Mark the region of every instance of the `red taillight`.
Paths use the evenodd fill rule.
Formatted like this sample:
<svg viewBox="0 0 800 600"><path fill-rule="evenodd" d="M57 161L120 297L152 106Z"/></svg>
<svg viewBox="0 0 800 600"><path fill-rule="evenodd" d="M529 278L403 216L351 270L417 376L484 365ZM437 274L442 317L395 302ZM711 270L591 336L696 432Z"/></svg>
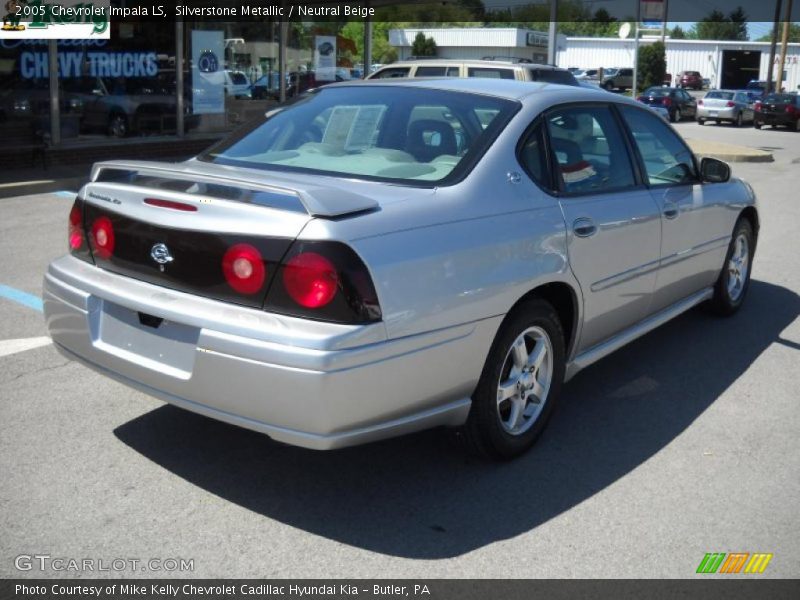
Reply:
<svg viewBox="0 0 800 600"><path fill-rule="evenodd" d="M224 254L222 262L222 268L224 276L229 285L236 291L243 294L256 294L262 287L266 278L266 270L261 254L254 246L242 243L233 246Z"/></svg>
<svg viewBox="0 0 800 600"><path fill-rule="evenodd" d="M662 102L664 107L665 106L667 107L671 106L672 102L670 98L665 97Z"/></svg>
<svg viewBox="0 0 800 600"><path fill-rule="evenodd" d="M99 258L106 259L110 258L113 253L115 242L115 237L112 223L108 217L102 216L94 221L91 231L94 249L94 252Z"/></svg>
<svg viewBox="0 0 800 600"><path fill-rule="evenodd" d="M84 243L84 237L82 227L82 213L81 206L76 202L71 209L69 217L68 234L68 241L70 250L80 250Z"/></svg>
<svg viewBox="0 0 800 600"><path fill-rule="evenodd" d="M290 297L298 304L307 308L320 308L330 303L336 295L339 284L339 276L332 262L323 256L314 252L304 252L290 259L286 264L283 271L283 283Z"/></svg>
<svg viewBox="0 0 800 600"><path fill-rule="evenodd" d="M756 102L754 105L754 109L756 112L760 112L762 108L762 103L760 102Z"/></svg>
<svg viewBox="0 0 800 600"><path fill-rule="evenodd" d="M793 115L797 113L798 112L795 106L790 104L786 108L786 112Z"/></svg>
<svg viewBox="0 0 800 600"><path fill-rule="evenodd" d="M194 205L175 201L151 198L145 198L144 203L151 206L189 212L196 212L198 208Z"/></svg>
<svg viewBox="0 0 800 600"><path fill-rule="evenodd" d="M732 101L727 101L726 103L726 107L734 107L735 105L736 104Z"/></svg>
<svg viewBox="0 0 800 600"><path fill-rule="evenodd" d="M644 96L639 96L638 98L637 96L637 101L642 102L644 102L645 98Z"/></svg>

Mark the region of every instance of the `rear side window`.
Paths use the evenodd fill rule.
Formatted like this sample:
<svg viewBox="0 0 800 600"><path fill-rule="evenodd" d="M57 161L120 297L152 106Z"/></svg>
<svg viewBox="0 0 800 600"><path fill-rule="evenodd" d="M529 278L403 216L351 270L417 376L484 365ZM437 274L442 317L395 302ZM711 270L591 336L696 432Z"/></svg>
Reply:
<svg viewBox="0 0 800 600"><path fill-rule="evenodd" d="M468 77L484 78L515 79L514 72L512 69L495 68L487 67L469 67L468 72Z"/></svg>
<svg viewBox="0 0 800 600"><path fill-rule="evenodd" d="M547 156L545 149L544 137L544 125L541 121L532 128L523 141L519 148L519 160L524 169L535 182L542 187L549 190L553 188L549 171Z"/></svg>
<svg viewBox="0 0 800 600"><path fill-rule="evenodd" d="M556 160L558 184L561 190L570 194L582 194L604 192L633 186L635 181L631 162L622 133L609 107L597 105L557 108L547 113L546 118L551 150Z"/></svg>
<svg viewBox="0 0 800 600"><path fill-rule="evenodd" d="M659 118L640 109L621 105L620 110L631 131L636 145L644 163L647 178L650 185L681 184L694 183L697 179L692 153L677 135Z"/></svg>
<svg viewBox="0 0 800 600"><path fill-rule="evenodd" d="M417 77L457 77L460 75L458 67L436 66L421 66L417 68L415 75Z"/></svg>
<svg viewBox="0 0 800 600"><path fill-rule="evenodd" d="M390 78L397 78L408 77L410 71L410 67L395 67L391 68L383 69L374 74L371 78L375 79Z"/></svg>

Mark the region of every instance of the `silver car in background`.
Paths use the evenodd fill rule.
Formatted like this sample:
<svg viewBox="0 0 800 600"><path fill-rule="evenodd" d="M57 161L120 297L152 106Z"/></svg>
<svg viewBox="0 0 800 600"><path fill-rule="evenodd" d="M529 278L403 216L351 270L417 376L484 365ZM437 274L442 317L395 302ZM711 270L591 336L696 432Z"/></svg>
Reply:
<svg viewBox="0 0 800 600"><path fill-rule="evenodd" d="M502 460L518 455L533 445L556 407L563 383L587 366L701 302L722 316L736 313L746 296L759 226L756 200L750 185L731 177L727 164L708 158L699 163L679 135L646 106L603 91L529 82L464 78L348 82L324 87L216 145L197 158L179 164L116 161L97 164L69 214L68 254L50 263L44 279L44 305L48 330L59 351L109 376L185 409L267 434L278 441L316 449L340 448L437 426L453 427L469 449Z"/></svg>
<svg viewBox="0 0 800 600"><path fill-rule="evenodd" d="M696 121L702 126L707 121L714 121L718 124L725 122L729 122L739 127L748 122L753 122L754 118L753 100L746 91L726 90L714 90L708 92L703 99L697 101Z"/></svg>

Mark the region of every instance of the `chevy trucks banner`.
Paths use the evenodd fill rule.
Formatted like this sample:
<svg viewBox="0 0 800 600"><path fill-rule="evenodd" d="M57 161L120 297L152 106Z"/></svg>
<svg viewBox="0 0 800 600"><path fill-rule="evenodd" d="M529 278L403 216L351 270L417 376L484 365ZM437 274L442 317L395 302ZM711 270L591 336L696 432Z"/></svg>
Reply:
<svg viewBox="0 0 800 600"><path fill-rule="evenodd" d="M335 81L336 77L336 46L337 40L335 36L315 36L315 43L314 61L315 71L315 79L318 81Z"/></svg>
<svg viewBox="0 0 800 600"><path fill-rule="evenodd" d="M224 31L193 30L192 35L192 88L193 114L213 114L224 113L225 91L224 52Z"/></svg>

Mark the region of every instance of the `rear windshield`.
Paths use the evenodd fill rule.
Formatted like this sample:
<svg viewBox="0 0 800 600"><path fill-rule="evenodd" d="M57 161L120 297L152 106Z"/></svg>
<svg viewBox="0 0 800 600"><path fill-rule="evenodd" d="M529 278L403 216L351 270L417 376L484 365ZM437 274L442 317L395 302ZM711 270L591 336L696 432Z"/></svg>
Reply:
<svg viewBox="0 0 800 600"><path fill-rule="evenodd" d="M247 78L243 73L239 72L230 73L231 82L236 85L247 84Z"/></svg>
<svg viewBox="0 0 800 600"><path fill-rule="evenodd" d="M764 98L762 102L767 103L793 103L796 97L791 94L769 94Z"/></svg>
<svg viewBox="0 0 800 600"><path fill-rule="evenodd" d="M659 97L670 96L671 90L667 88L653 87L655 88L649 88L642 94L646 96Z"/></svg>
<svg viewBox="0 0 800 600"><path fill-rule="evenodd" d="M731 100L734 96L734 92L712 91L707 94L706 97L708 99L716 99Z"/></svg>
<svg viewBox="0 0 800 600"><path fill-rule="evenodd" d="M411 183L438 183L455 179L477 160L519 107L517 102L476 94L397 86L367 87L351 86L322 89L267 119L211 148L199 159L221 164L280 171L295 171Z"/></svg>
<svg viewBox="0 0 800 600"><path fill-rule="evenodd" d="M532 70L533 78L536 81L576 86L577 82L574 76L567 71L543 69L538 70Z"/></svg>

